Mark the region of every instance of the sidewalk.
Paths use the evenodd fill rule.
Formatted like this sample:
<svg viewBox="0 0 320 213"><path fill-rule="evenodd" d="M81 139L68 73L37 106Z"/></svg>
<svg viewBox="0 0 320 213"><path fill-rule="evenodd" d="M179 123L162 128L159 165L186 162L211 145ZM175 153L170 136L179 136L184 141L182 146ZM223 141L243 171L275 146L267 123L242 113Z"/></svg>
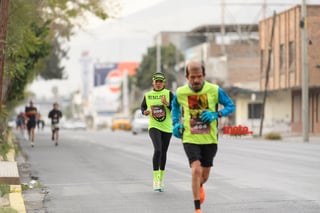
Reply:
<svg viewBox="0 0 320 213"><path fill-rule="evenodd" d="M26 210L23 197L22 194L22 188L20 183L20 179L16 159L15 161L16 154L14 149L12 149L8 152L7 157L8 161L0 161L1 166L0 167L0 183L5 183L10 184L10 188L9 199L10 207L16 210L20 213L26 213ZM12 145L13 145L12 135L11 131L8 136L8 143Z"/></svg>
<svg viewBox="0 0 320 213"><path fill-rule="evenodd" d="M301 135L286 134L282 134L282 139L278 141L289 142L293 142L310 143L319 143L320 145L320 135L309 135L309 140L308 142L304 142L303 140L303 136ZM273 141L271 140L261 139L267 141Z"/></svg>

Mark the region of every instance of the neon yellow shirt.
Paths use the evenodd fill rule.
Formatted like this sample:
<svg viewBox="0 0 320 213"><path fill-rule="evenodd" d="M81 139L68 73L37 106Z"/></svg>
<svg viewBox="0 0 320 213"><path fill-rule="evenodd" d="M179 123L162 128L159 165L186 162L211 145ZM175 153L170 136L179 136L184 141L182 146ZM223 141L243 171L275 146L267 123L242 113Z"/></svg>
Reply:
<svg viewBox="0 0 320 213"><path fill-rule="evenodd" d="M178 102L182 106L184 131L182 139L183 143L204 144L218 144L217 135L217 120L213 121L209 124L202 122L200 118L201 118L202 111L206 110L214 112L217 110L218 100L218 86L207 82L206 81L201 91L195 92L188 87L188 84L178 88L176 94Z"/></svg>
<svg viewBox="0 0 320 213"><path fill-rule="evenodd" d="M147 109L151 111L149 115L149 122L148 129L152 128L156 128L164 132L172 133L172 123L171 112L161 101L161 97L164 96L166 97L166 100L170 100L170 91L166 89L165 89L158 91L152 90L148 92L145 94L145 98L147 106Z"/></svg>

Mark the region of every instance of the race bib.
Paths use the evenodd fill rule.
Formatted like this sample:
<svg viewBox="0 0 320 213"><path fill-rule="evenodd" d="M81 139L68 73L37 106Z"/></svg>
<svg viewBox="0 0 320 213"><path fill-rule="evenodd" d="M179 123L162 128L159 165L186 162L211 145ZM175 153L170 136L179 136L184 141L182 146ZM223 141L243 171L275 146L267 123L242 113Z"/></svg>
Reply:
<svg viewBox="0 0 320 213"><path fill-rule="evenodd" d="M156 106L151 106L152 117L156 120L160 122L164 121L166 118L166 112L165 110L164 105L160 105Z"/></svg>

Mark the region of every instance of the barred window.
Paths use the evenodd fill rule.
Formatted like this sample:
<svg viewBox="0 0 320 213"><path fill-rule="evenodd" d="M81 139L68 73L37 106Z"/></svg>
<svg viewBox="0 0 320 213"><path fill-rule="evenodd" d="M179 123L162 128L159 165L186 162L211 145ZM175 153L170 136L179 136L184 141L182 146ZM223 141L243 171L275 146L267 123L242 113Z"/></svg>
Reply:
<svg viewBox="0 0 320 213"><path fill-rule="evenodd" d="M293 71L294 67L295 55L295 46L294 41L290 41L289 44L289 71Z"/></svg>
<svg viewBox="0 0 320 213"><path fill-rule="evenodd" d="M249 103L248 106L248 119L259 119L261 117L262 107L262 103Z"/></svg>
<svg viewBox="0 0 320 213"><path fill-rule="evenodd" d="M285 71L285 48L284 44L281 44L280 47L280 53L279 58L280 56L279 60L280 70L281 73Z"/></svg>

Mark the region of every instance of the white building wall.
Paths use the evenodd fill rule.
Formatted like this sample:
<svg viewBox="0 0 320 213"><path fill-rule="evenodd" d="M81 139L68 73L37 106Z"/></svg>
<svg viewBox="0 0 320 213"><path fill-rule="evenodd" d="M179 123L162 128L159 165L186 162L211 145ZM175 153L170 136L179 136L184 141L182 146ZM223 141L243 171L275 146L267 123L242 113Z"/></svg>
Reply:
<svg viewBox="0 0 320 213"><path fill-rule="evenodd" d="M291 93L290 89L285 91L281 91L273 92L271 96L270 94L267 99L266 109L265 114L265 120L264 124L263 133L274 132L279 132L284 133L291 132L291 118L292 114L291 103Z"/></svg>
<svg viewBox="0 0 320 213"><path fill-rule="evenodd" d="M291 132L291 117L292 113L291 106L291 91L280 91L274 92L269 94L267 98L265 109L265 115L263 124L262 135L272 132L287 133ZM250 95L239 95L235 100L236 107L236 111L235 120L237 125L247 126L251 130L252 130L254 134L258 135L260 130L260 125L261 119L249 119L248 112L248 103L262 103L262 97L257 98L257 100L253 101L255 102L251 101Z"/></svg>

